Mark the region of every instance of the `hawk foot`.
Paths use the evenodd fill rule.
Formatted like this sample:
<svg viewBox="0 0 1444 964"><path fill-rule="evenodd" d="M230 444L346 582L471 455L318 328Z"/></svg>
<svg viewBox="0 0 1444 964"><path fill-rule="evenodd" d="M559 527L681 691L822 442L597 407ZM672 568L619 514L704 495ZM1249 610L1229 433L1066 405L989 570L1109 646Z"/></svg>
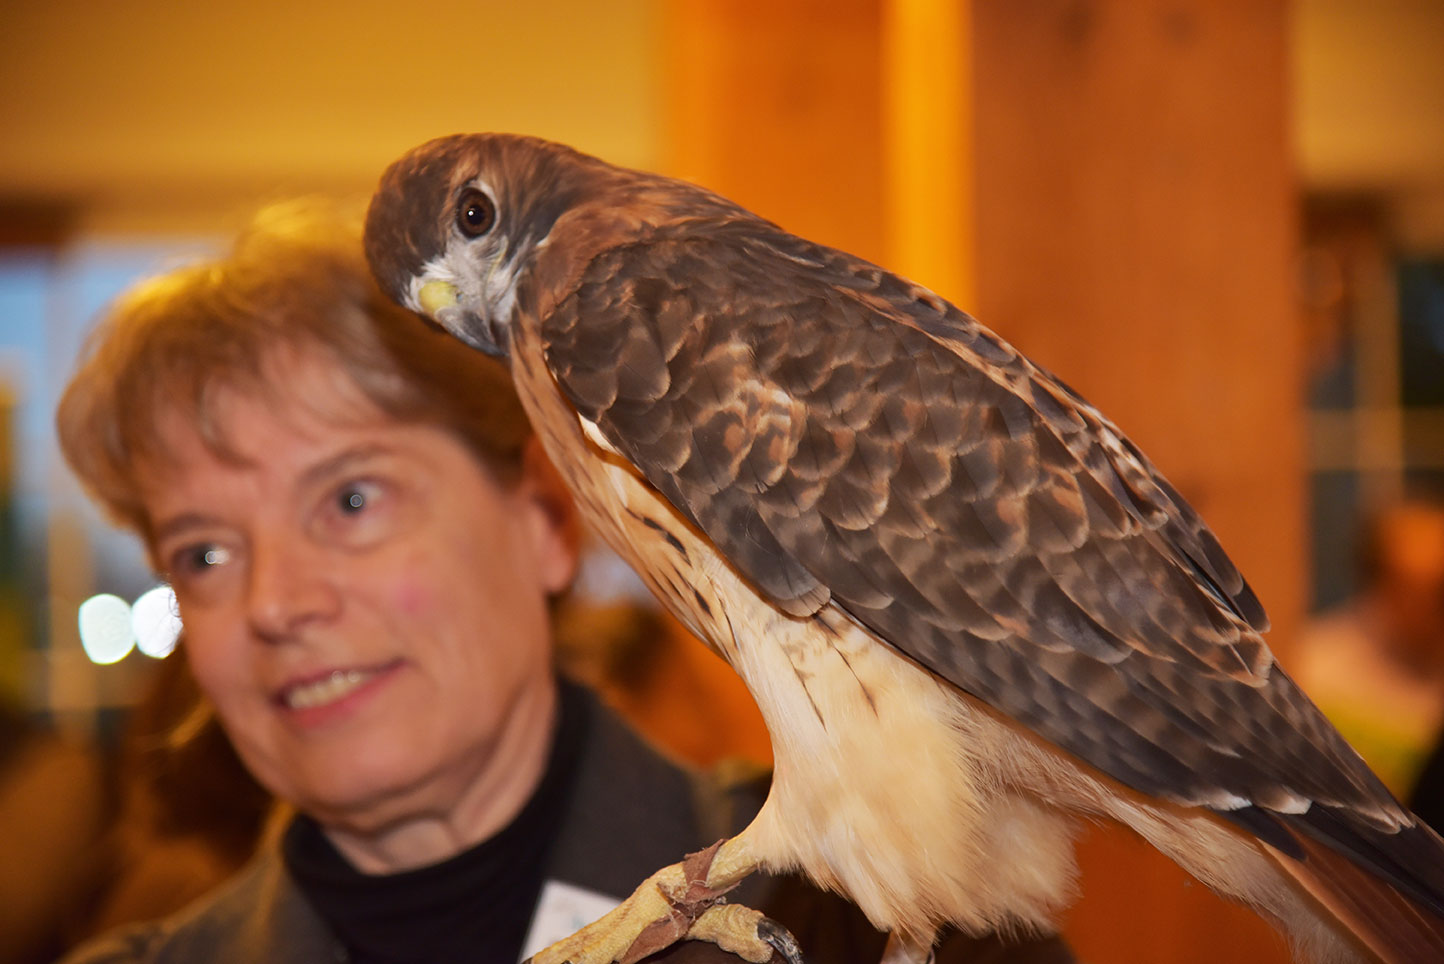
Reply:
<svg viewBox="0 0 1444 964"><path fill-rule="evenodd" d="M789 933L757 912L743 906L725 904L724 895L751 869L749 865L713 867L722 841L650 876L628 899L598 920L536 954L528 964L632 964L683 939L706 940L755 964L769 960L776 949L793 964L803 964Z"/></svg>

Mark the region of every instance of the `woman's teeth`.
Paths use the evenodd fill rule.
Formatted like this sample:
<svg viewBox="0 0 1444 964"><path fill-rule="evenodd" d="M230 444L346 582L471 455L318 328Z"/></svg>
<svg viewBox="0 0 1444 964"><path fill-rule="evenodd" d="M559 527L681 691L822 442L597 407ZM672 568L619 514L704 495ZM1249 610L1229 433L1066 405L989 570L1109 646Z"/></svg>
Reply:
<svg viewBox="0 0 1444 964"><path fill-rule="evenodd" d="M290 709L306 709L313 708L337 701L355 689L366 680L375 675L375 671L351 670L336 670L328 676L318 681L290 688L283 693L283 701Z"/></svg>

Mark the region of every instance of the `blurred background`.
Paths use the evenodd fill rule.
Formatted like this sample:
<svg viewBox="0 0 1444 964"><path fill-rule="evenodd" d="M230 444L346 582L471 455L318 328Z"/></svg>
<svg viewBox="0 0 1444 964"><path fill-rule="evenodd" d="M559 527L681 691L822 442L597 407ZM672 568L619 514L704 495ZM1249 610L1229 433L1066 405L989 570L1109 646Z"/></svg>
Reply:
<svg viewBox="0 0 1444 964"><path fill-rule="evenodd" d="M136 758L126 747L138 714L159 727L185 716L165 661L133 648L132 606L145 648L166 651L152 573L138 547L92 511L59 461L51 427L55 402L97 312L129 282L221 246L259 204L310 192L363 198L387 162L426 138L462 130L509 130L558 139L613 161L699 180L792 230L902 271L959 303L1093 400L1136 440L1212 525L1271 611L1273 648L1402 796L1410 792L1444 718L1444 399L1444 4L1437 0L585 0L374 2L8 0L0 9L0 699L0 853L25 837L42 848L39 862L1 861L27 875L18 897L1 881L0 962L37 960L87 924L114 868L115 823ZM1285 961L1283 944L1247 913L1223 905L1129 838L1095 829L1084 839L1084 898L1065 924L1078 951L1095 962ZM766 760L766 743L722 667L665 621L633 613L616 621L619 655L570 651L568 662L673 751L706 764L735 754ZM599 556L582 587L593 602L630 606L629 582ZM177 769L162 785L188 806L216 806ZM115 597L91 606L85 647L79 608L98 593Z"/></svg>

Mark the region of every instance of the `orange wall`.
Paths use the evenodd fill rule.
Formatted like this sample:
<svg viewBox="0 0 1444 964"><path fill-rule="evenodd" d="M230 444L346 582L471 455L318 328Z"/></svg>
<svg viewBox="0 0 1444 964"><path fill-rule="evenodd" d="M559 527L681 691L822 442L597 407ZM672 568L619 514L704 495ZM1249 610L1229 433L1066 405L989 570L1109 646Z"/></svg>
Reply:
<svg viewBox="0 0 1444 964"><path fill-rule="evenodd" d="M402 152L430 137L465 130L511 130L562 139L625 164L656 165L661 60L656 36L659 0L527 0L437 0L408 4L377 0L227 0L199 3L144 0L100 4L81 0L14 0L0 8L0 202L40 196L78 208L82 231L173 230L192 226L216 231L218 215L229 222L242 218L259 202L305 190L369 191L383 167Z"/></svg>

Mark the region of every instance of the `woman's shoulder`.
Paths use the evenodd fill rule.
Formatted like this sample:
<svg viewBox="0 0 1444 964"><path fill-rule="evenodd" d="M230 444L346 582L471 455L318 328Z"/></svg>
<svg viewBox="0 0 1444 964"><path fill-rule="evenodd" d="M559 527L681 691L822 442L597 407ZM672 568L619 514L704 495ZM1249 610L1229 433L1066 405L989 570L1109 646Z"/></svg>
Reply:
<svg viewBox="0 0 1444 964"><path fill-rule="evenodd" d="M129 925L88 941L73 950L61 960L60 964L147 964L158 959L158 951L164 940L164 928L162 922L149 922L142 924Z"/></svg>
<svg viewBox="0 0 1444 964"><path fill-rule="evenodd" d="M158 921L128 925L80 945L59 964L242 964L260 960L281 964L334 960L335 941L297 891L274 848L268 847L231 881L176 914Z"/></svg>

